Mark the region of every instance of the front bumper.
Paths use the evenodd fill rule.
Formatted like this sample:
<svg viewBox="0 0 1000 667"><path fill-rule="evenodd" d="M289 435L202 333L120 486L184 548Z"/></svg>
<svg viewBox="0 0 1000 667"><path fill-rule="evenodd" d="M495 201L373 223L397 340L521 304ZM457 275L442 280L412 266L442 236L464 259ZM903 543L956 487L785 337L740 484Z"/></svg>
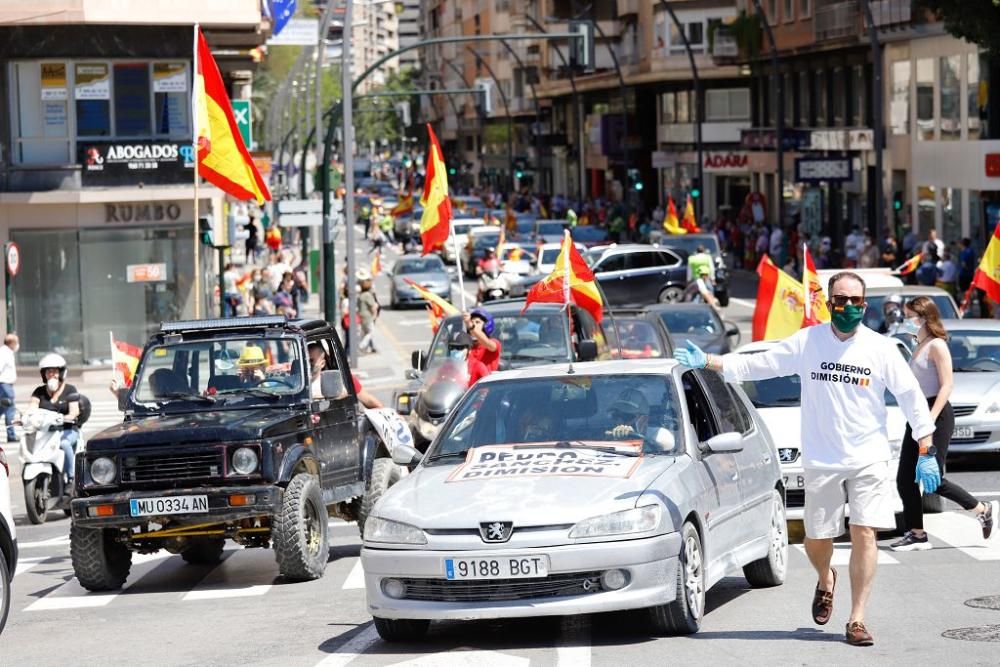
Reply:
<svg viewBox="0 0 1000 667"><path fill-rule="evenodd" d="M91 527L126 527L145 524L151 521L161 521L166 518L175 523L208 523L225 522L276 514L282 505L283 489L272 485L256 485L252 486L202 487L162 490L123 491L74 499L70 505L74 524ZM163 498L190 495L207 495L208 512L168 515L164 517L150 516L132 517L130 509L130 500L135 499ZM230 496L254 495L254 503L235 507L230 504ZM91 516L90 508L95 508L100 505L112 505L114 514L107 516Z"/></svg>
<svg viewBox="0 0 1000 667"><path fill-rule="evenodd" d="M955 424L956 428L963 427L971 427L974 435L970 438L952 438L948 448L948 454L955 454L995 453L1000 451L1000 426L995 422L985 422L977 421L973 418L957 418Z"/></svg>
<svg viewBox="0 0 1000 667"><path fill-rule="evenodd" d="M675 600L678 558L681 546L680 533L671 533L651 538L549 547L442 551L377 549L366 546L361 551L369 612L376 617L396 619L468 620L582 614L644 608L667 603ZM381 583L384 578L405 578L447 582L444 576L444 560L451 557L524 558L546 554L549 559L548 576L622 569L628 573L628 584L617 590L595 590L558 596L531 597L529 592L522 599L466 601L394 599L383 594Z"/></svg>

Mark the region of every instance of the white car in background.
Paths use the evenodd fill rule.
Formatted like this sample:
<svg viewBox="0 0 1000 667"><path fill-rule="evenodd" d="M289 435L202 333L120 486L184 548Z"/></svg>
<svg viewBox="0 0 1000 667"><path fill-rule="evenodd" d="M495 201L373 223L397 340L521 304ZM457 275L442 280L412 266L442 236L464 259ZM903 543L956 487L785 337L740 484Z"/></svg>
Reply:
<svg viewBox="0 0 1000 667"><path fill-rule="evenodd" d="M466 218L454 218L451 223L454 233L454 240L450 239L442 246L441 253L442 259L447 263L454 264L458 261L458 257L456 253L456 246L460 251L466 246L468 239L467 235L471 229L486 226L486 222L482 217L474 218Z"/></svg>
<svg viewBox="0 0 1000 667"><path fill-rule="evenodd" d="M801 418L800 389L800 379L798 375L763 380L742 382L742 386L770 432L777 450L786 494L786 514L789 521L802 521L804 512L804 492L805 482L801 456L800 422ZM906 419L891 393L886 392L887 410L887 428L892 455L891 476L895 480L903 437L905 433ZM759 353L774 347L780 341L756 341L740 347L736 353ZM901 342L896 342L901 354L908 359L910 353ZM895 511L902 512L902 505L897 495ZM925 508L928 500L939 498L935 495L925 500Z"/></svg>
<svg viewBox="0 0 1000 667"><path fill-rule="evenodd" d="M0 634L6 624L11 598L11 587L16 568L18 557L18 550L14 520L12 515L9 484L10 470L7 457L4 451L0 447Z"/></svg>
<svg viewBox="0 0 1000 667"><path fill-rule="evenodd" d="M536 268L536 272L544 276L549 275L555 267L555 264L561 248L561 241L554 243L545 243L540 246L537 258ZM582 255L587 252L587 248L581 243L574 243L575 247Z"/></svg>
<svg viewBox="0 0 1000 667"><path fill-rule="evenodd" d="M519 277L524 277L534 273L533 265L536 259L534 252L517 243L505 243L502 249L502 255L500 259L503 273Z"/></svg>

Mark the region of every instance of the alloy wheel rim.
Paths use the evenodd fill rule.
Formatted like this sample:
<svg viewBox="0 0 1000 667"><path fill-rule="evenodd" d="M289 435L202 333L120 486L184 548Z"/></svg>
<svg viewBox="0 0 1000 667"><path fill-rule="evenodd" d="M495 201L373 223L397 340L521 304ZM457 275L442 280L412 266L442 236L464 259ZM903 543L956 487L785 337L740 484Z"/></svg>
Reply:
<svg viewBox="0 0 1000 667"><path fill-rule="evenodd" d="M319 552L321 541L321 528L319 524L317 513L312 502L306 502L304 508L306 548L310 554L315 554Z"/></svg>
<svg viewBox="0 0 1000 667"><path fill-rule="evenodd" d="M704 591L702 580L702 559L697 541L693 536L689 536L685 542L685 588L687 596L688 607L693 618L700 618Z"/></svg>
<svg viewBox="0 0 1000 667"><path fill-rule="evenodd" d="M783 575L786 567L787 537L786 526L781 500L775 499L773 507L771 526L772 534L772 552L774 563L779 572Z"/></svg>

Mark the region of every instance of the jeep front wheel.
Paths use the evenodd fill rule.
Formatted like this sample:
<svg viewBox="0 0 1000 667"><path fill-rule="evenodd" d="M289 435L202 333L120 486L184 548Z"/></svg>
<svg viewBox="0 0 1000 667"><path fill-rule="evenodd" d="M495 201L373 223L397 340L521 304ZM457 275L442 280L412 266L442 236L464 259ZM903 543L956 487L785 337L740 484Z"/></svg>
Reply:
<svg viewBox="0 0 1000 667"><path fill-rule="evenodd" d="M225 543L225 539L215 538L208 538L206 539L191 540L188 544L181 552L182 557L188 564L212 565L220 562Z"/></svg>
<svg viewBox="0 0 1000 667"><path fill-rule="evenodd" d="M360 514L358 520L359 530L363 538L365 521L370 514L377 502L391 486L398 482L400 478L400 469L390 458L378 458L374 462L369 483L361 502Z"/></svg>
<svg viewBox="0 0 1000 667"><path fill-rule="evenodd" d="M285 491L280 511L274 520L272 535L276 558L281 575L290 580L314 580L323 576L328 557L327 513L317 479L314 475L303 473L294 476Z"/></svg>
<svg viewBox="0 0 1000 667"><path fill-rule="evenodd" d="M81 586L90 591L106 591L119 589L125 583L131 567L132 555L127 546L115 540L114 530L85 528L73 524L70 531L70 543L71 559L74 572Z"/></svg>

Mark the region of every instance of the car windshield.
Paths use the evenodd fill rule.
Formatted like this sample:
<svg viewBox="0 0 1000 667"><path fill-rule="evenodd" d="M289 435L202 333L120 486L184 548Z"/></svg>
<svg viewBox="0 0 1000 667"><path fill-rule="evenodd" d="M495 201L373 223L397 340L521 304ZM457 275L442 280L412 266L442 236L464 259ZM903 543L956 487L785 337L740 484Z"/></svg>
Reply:
<svg viewBox="0 0 1000 667"><path fill-rule="evenodd" d="M477 385L464 397L432 451L428 451L428 460L456 455L476 447L528 443L558 444L568 447L575 445L601 445L609 447L628 444L650 453L673 453L681 450L683 421L681 407L670 376L646 374L610 374L504 380ZM462 462L457 455L452 460Z"/></svg>
<svg viewBox="0 0 1000 667"><path fill-rule="evenodd" d="M303 363L297 338L245 337L192 341L152 346L146 350L133 386L133 399L144 406L195 403L241 404L248 401L272 400L297 394L303 389Z"/></svg>
<svg viewBox="0 0 1000 667"><path fill-rule="evenodd" d="M541 222L537 224L537 233L544 236L557 236L562 235L565 228L564 223L560 222Z"/></svg>
<svg viewBox="0 0 1000 667"><path fill-rule="evenodd" d="M510 246L504 248L501 259L505 261L522 261L533 262L535 258L534 254L520 247L508 247Z"/></svg>
<svg viewBox="0 0 1000 667"><path fill-rule="evenodd" d="M555 263L560 251L560 247L555 247L541 250L541 263L546 265Z"/></svg>
<svg viewBox="0 0 1000 667"><path fill-rule="evenodd" d="M394 273L398 275L445 272L446 268L440 258L436 256L423 257L425 258L401 260L395 266Z"/></svg>
<svg viewBox="0 0 1000 667"><path fill-rule="evenodd" d="M501 368L521 367L544 362L568 361L566 326L567 320L566 315L553 309L529 309L524 314L494 315L495 328L492 337L501 342ZM429 362L447 355L447 341L453 334L462 330L462 319L449 317L443 324L432 349Z"/></svg>
<svg viewBox="0 0 1000 667"><path fill-rule="evenodd" d="M950 330L948 344L952 357L953 367L956 372L1000 372L1000 331L974 330Z"/></svg>
<svg viewBox="0 0 1000 667"><path fill-rule="evenodd" d="M714 257L720 256L720 251L717 238L713 236L700 236L690 237L679 235L677 236L670 236L661 240L661 245L672 248L678 248L683 250L690 254L694 254L697 250L698 246L704 246L709 253Z"/></svg>
<svg viewBox="0 0 1000 667"><path fill-rule="evenodd" d="M610 353L613 358L635 359L640 358L660 358L666 355L653 324L643 319L616 317L612 318L606 317L602 321L602 327L606 336ZM615 325L620 333L621 344L619 349L619 338L615 332Z"/></svg>
<svg viewBox="0 0 1000 667"><path fill-rule="evenodd" d="M869 295L865 298L868 304L863 319L864 325L878 332L884 325L884 314L882 309L888 295ZM932 294L928 295L906 294L903 298L904 303L920 296L928 296L938 308L941 319L958 319L960 316L957 311L954 301L946 294Z"/></svg>
<svg viewBox="0 0 1000 667"><path fill-rule="evenodd" d="M483 249L497 246L499 239L499 231L486 233L476 235L473 245L475 249Z"/></svg>
<svg viewBox="0 0 1000 667"><path fill-rule="evenodd" d="M574 240L583 243L598 243L606 241L609 238L608 229L591 225L583 225L575 227L571 231L571 235Z"/></svg>
<svg viewBox="0 0 1000 667"><path fill-rule="evenodd" d="M484 226L483 221L477 221L473 222L453 222L454 233L457 235L467 234L471 229Z"/></svg>
<svg viewBox="0 0 1000 667"><path fill-rule="evenodd" d="M658 314L669 332L676 337L685 334L691 334L703 336L712 336L721 334L723 330L722 324L709 307L704 308L665 309Z"/></svg>

